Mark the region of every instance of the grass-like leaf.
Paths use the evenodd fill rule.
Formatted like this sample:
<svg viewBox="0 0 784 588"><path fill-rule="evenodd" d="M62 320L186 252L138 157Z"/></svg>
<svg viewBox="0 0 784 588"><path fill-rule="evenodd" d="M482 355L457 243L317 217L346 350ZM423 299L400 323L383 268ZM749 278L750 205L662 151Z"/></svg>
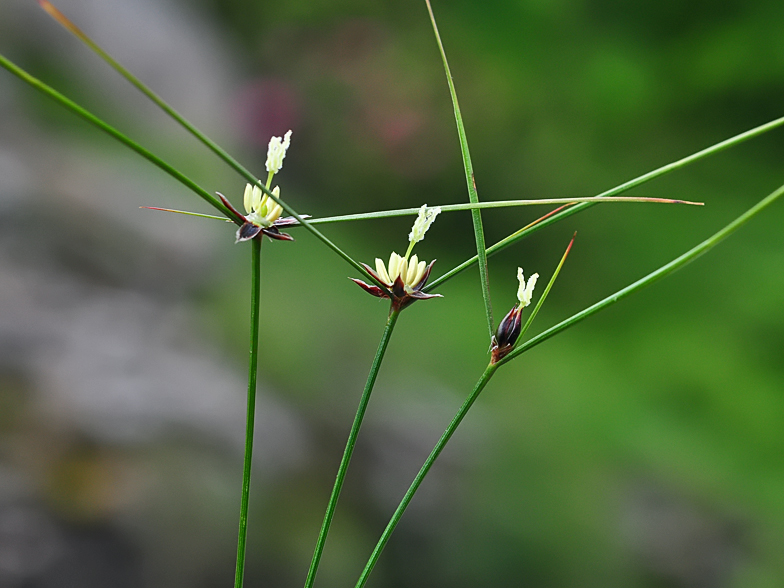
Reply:
<svg viewBox="0 0 784 588"><path fill-rule="evenodd" d="M520 345L497 364L502 365L528 350L624 298L634 293L681 268L714 247L766 208L772 204L784 194L784 186L782 186L712 236L682 255L644 277L552 327L526 342Z"/></svg>
<svg viewBox="0 0 784 588"><path fill-rule="evenodd" d="M518 340L521 340L531 325L545 301L557 278L568 256L576 238L576 232L575 232L564 253L556 269L548 283L545 289L521 330Z"/></svg>
<svg viewBox="0 0 784 588"><path fill-rule="evenodd" d="M0 66L1 66L33 87L51 98L64 107L95 126L140 155L170 175L195 193L212 206L218 210L227 218L238 224L242 224L243 220L238 218L214 196L172 166L113 127L38 79L28 73L0 54Z"/></svg>
<svg viewBox="0 0 784 588"><path fill-rule="evenodd" d="M644 174L599 194L596 198L603 198L615 196L657 178L730 148L780 127L784 124L784 117L781 117L729 138L697 152ZM533 233L565 218L594 206L597 202L586 202L572 206L564 207L555 210L527 226L509 235L486 250L487 257L492 256ZM474 256L431 282L424 289L427 293L478 262L478 256Z"/></svg>
<svg viewBox="0 0 784 588"><path fill-rule="evenodd" d="M466 177L469 199L471 203L475 204L479 202L474 173L462 117L452 76L431 5L429 0L425 0L434 32L441 56L453 105L460 145ZM476 245L482 291L490 338L494 332L494 323L489 288L489 282L486 247L482 223L481 212L477 209L472 209L471 212Z"/></svg>
<svg viewBox="0 0 784 588"><path fill-rule="evenodd" d="M682 200L644 197L610 197L606 198L592 197L577 197L573 198L557 198L534 200L517 200L482 202L475 204L452 204L439 206L442 212L462 211L476 209L483 209L552 204L564 204L568 205L585 202L607 203L614 202L680 204L701 206L705 203ZM307 221L312 224L321 224L352 221L381 219L385 218L414 215L419 212L420 208L406 208L374 212L334 216L330 217L312 218ZM139 208L183 214L192 216L222 220L227 220L222 217L166 208L145 206Z"/></svg>
<svg viewBox="0 0 784 588"><path fill-rule="evenodd" d="M593 203L615 202L640 203L681 204L700 206L705 204L701 202L647 197L615 197L601 198L594 196L590 197L558 198L493 201L470 203L438 205L442 212L446 212L526 206L562 204ZM310 219L309 222L314 224L376 219L414 215L418 214L419 208L405 208L382 211L325 217Z"/></svg>

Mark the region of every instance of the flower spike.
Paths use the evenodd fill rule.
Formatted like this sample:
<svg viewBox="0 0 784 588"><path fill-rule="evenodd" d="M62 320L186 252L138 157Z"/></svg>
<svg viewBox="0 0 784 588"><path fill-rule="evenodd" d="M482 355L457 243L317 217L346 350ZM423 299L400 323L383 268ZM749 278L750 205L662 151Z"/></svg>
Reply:
<svg viewBox="0 0 784 588"><path fill-rule="evenodd" d="M266 168L269 173L275 175L282 167L286 152L290 144L291 130L290 130L282 137L272 137L269 143L266 164Z"/></svg>
<svg viewBox="0 0 784 588"><path fill-rule="evenodd" d="M410 243L416 243L424 239L425 234L435 220L436 216L441 213L441 208L439 207L428 208L425 203L420 209L416 220L415 221L408 238Z"/></svg>

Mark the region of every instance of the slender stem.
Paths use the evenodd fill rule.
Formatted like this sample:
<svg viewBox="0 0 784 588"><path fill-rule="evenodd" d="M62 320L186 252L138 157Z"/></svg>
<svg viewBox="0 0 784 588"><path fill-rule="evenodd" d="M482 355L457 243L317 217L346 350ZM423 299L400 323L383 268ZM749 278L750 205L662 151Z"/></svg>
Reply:
<svg viewBox="0 0 784 588"><path fill-rule="evenodd" d="M531 348L576 324L586 318L682 267L708 251L774 202L784 194L784 186L782 186L704 242L648 275L623 289L552 327L521 345L497 363L489 366L428 457L389 522L368 561L357 583L356 588L364 586L385 545L407 506L434 462L477 397L492 376L495 370Z"/></svg>
<svg viewBox="0 0 784 588"><path fill-rule="evenodd" d="M17 66L2 55L0 55L0 65L33 87L52 98L66 108L122 143L170 175L194 192L228 218L241 225L242 220L237 218L216 198L189 178L161 159L119 131L74 102Z"/></svg>
<svg viewBox="0 0 784 588"><path fill-rule="evenodd" d="M705 203L682 200L644 197L610 197L602 198L594 197L555 198L543 199L513 200L480 202L475 204L470 203L438 205L442 212L463 211L467 210L555 204L571 205L582 202L607 203L612 202L680 204L701 206ZM369 220L403 216L412 216L417 214L420 208L406 208L382 211L315 218L308 219L309 224L321 224L361 220ZM219 220L226 220L225 217L195 213L187 211L156 207L139 207L147 209L163 211ZM548 214L549 217L559 209ZM408 247L413 249L413 244Z"/></svg>
<svg viewBox="0 0 784 588"><path fill-rule="evenodd" d="M400 311L392 310L389 315L386 325L369 373L349 435L340 464L321 528L319 534L305 584L305 588L311 588L313 585L342 487L356 442L378 372Z"/></svg>
<svg viewBox="0 0 784 588"><path fill-rule="evenodd" d="M495 372L499 364L494 364L487 367L472 391L446 429L429 455L389 521L356 584L355 588L360 588L365 585L368 578L379 558L381 553L411 500L434 463L467 413Z"/></svg>
<svg viewBox="0 0 784 588"><path fill-rule="evenodd" d="M259 323L261 267L260 267L262 238L258 237L252 240L252 260L250 342L250 357L248 379L246 427L245 447L241 501L235 577L235 588L242 588L244 575L247 535L248 508L250 488L255 417L256 385L259 349Z"/></svg>
<svg viewBox="0 0 784 588"><path fill-rule="evenodd" d="M688 156L644 174L599 194L597 198L617 195L654 179L698 161L708 156L715 154L784 125L784 116L734 136ZM579 204L566 208L552 215L547 219L513 233L490 247L486 252L488 257L493 255L533 233L563 219L593 206L595 202ZM478 257L474 256L428 284L424 289L427 293L477 262Z"/></svg>
<svg viewBox="0 0 784 588"><path fill-rule="evenodd" d="M559 323L520 345L502 360L498 362L499 366L507 362L548 339L635 292L674 272L708 251L774 202L784 194L783 185L712 236L682 255L637 281Z"/></svg>
<svg viewBox="0 0 784 588"><path fill-rule="evenodd" d="M452 76L431 5L429 0L425 0L442 60L448 84L456 121L470 202L474 204L479 202L475 178L467 138ZM477 209L472 209L471 213L477 251L477 257L479 261L479 271L486 316L490 338L494 332L494 323L489 288L489 279L487 262L486 247L482 223L481 212Z"/></svg>
<svg viewBox="0 0 784 588"><path fill-rule="evenodd" d="M573 204L585 202L599 203L612 202L681 204L701 206L705 203L681 200L645 197L578 197L489 201L474 203L448 204L438 205L442 212L462 211L480 209L487 209L524 206L562 204ZM373 212L361 213L309 219L310 224L316 224L385 218L416 215L420 208L404 208Z"/></svg>

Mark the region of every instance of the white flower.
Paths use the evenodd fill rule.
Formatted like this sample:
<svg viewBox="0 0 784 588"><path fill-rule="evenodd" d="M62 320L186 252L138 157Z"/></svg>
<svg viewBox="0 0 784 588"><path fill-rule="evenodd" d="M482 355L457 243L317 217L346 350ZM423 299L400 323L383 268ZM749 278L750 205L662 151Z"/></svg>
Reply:
<svg viewBox="0 0 784 588"><path fill-rule="evenodd" d="M517 277L519 281L519 286L517 296L520 304L520 308L524 308L530 305L532 299L533 291L539 275L537 272L531 275L526 283L522 268L518 267Z"/></svg>
<svg viewBox="0 0 784 588"><path fill-rule="evenodd" d="M418 216L413 226L409 235L409 242L413 244L419 242L424 238L425 234L435 220L436 216L441 213L441 208L439 207L428 208L426 204L419 209Z"/></svg>
<svg viewBox="0 0 784 588"><path fill-rule="evenodd" d="M257 185L246 184L244 195L244 204L246 212L248 213L247 220L255 225L263 227L270 227L280 217L283 210L281 206L262 192L261 188ZM280 189L277 185L272 191L275 196L279 198L280 194Z"/></svg>
<svg viewBox="0 0 784 588"><path fill-rule="evenodd" d="M291 130L290 130L282 137L272 137L269 143L266 164L266 168L269 173L276 174L282 167L286 152L290 144Z"/></svg>
<svg viewBox="0 0 784 588"><path fill-rule="evenodd" d="M388 287L392 287L397 278L400 277L407 292L413 291L416 287L421 282L427 268L426 261L419 261L417 255L413 255L409 261L393 252L390 257L389 263L386 267L381 259L376 258L375 262L376 266L376 272L381 281Z"/></svg>

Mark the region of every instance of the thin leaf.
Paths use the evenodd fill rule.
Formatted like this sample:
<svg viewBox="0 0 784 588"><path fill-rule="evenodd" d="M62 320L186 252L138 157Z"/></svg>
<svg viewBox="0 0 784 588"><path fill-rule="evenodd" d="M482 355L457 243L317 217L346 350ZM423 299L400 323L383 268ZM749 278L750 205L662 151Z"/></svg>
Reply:
<svg viewBox="0 0 784 588"><path fill-rule="evenodd" d="M563 204L573 204L589 202L594 203L616 202L641 203L680 204L698 206L703 206L705 203L682 200L646 197L606 197L602 198L595 196L589 197L556 198L494 201L471 203L438 205L442 212L446 212L524 206ZM417 207L382 211L316 218L309 221L315 224L376 219L415 215L421 210Z"/></svg>
<svg viewBox="0 0 784 588"><path fill-rule="evenodd" d="M431 5L430 0L426 0L428 11L441 56L453 105L464 166L470 203L475 204L479 202L474 173L467 141L465 130L452 76ZM494 334L494 323L489 288L489 282L486 247L480 210L472 209L471 213L479 263L479 270L483 297L490 338Z"/></svg>
<svg viewBox="0 0 784 588"><path fill-rule="evenodd" d="M576 237L576 232L575 232L562 257L555 271L526 322L521 330L518 340L522 340L522 339L526 332L530 327L547 297L559 274L569 254Z"/></svg>
<svg viewBox="0 0 784 588"><path fill-rule="evenodd" d="M784 186L782 186L712 236L679 257L630 285L622 289L545 331L519 346L497 364L500 365L508 361L596 313L679 269L711 249L773 203L784 194Z"/></svg>
<svg viewBox="0 0 784 588"><path fill-rule="evenodd" d="M113 127L63 95L26 72L0 54L0 65L4 68L30 85L48 96L69 110L100 129L128 147L173 177L191 190L231 220L241 225L242 220L235 218L227 208L215 197L179 171Z"/></svg>
<svg viewBox="0 0 784 588"><path fill-rule="evenodd" d="M688 156L644 174L599 194L596 198L603 198L620 194L654 179L698 161L708 156L718 153L784 125L784 116L729 138ZM546 215L534 223L509 235L486 250L487 257L494 255L520 240L539 230L593 206L597 202L589 202L566 208L557 209ZM474 256L444 274L429 284L424 291L428 291L436 287L477 263L478 257Z"/></svg>
<svg viewBox="0 0 784 588"><path fill-rule="evenodd" d="M186 215L203 218L215 219L225 221L229 221L224 217L204 214L187 211L157 207L153 207L141 206L140 209L145 209L158 211L162 211L181 214Z"/></svg>

